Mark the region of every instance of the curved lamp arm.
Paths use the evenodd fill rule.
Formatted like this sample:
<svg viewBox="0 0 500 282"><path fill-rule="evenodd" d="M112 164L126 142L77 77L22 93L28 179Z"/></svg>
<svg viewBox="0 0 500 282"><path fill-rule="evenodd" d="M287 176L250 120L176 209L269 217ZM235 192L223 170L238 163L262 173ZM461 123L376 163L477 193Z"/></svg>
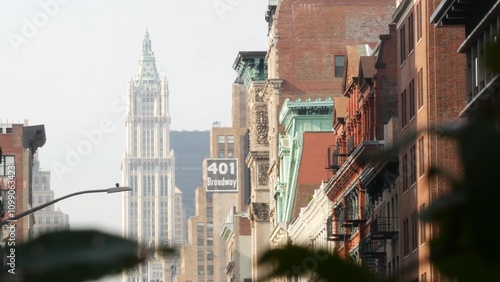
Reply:
<svg viewBox="0 0 500 282"><path fill-rule="evenodd" d="M26 211L20 213L5 220L1 221L0 222L0 227L10 222L18 219L51 205L64 199L78 195L92 193L114 193L121 192L130 191L133 189L129 187L121 187L117 185L118 186L105 189L91 190L87 190L73 193L53 200L38 206Z"/></svg>

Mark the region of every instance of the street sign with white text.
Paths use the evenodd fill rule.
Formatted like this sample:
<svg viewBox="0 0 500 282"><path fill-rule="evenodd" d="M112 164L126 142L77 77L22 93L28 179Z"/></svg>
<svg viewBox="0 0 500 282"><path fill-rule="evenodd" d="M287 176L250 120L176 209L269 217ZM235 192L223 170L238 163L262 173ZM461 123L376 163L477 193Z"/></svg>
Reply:
<svg viewBox="0 0 500 282"><path fill-rule="evenodd" d="M213 158L211 159L206 159L206 169L205 173L206 185L206 192L238 192L238 164L237 159L233 158Z"/></svg>

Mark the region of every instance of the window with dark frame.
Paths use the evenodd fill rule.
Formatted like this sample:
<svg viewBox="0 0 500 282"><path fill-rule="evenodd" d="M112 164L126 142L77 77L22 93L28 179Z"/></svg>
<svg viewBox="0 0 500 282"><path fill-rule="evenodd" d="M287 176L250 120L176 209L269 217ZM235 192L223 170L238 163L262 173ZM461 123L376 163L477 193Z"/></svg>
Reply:
<svg viewBox="0 0 500 282"><path fill-rule="evenodd" d="M412 79L409 85L409 113L410 119L414 117L415 115L415 89L414 80Z"/></svg>
<svg viewBox="0 0 500 282"><path fill-rule="evenodd" d="M214 275L214 265L207 265L207 275Z"/></svg>
<svg viewBox="0 0 500 282"><path fill-rule="evenodd" d="M213 237L207 237L206 241L207 239L207 246L213 246Z"/></svg>
<svg viewBox="0 0 500 282"><path fill-rule="evenodd" d="M418 105L418 109L422 108L424 103L423 102L423 70L421 67L417 74L417 96L418 96L417 100Z"/></svg>
<svg viewBox="0 0 500 282"><path fill-rule="evenodd" d="M408 255L409 253L409 240L408 219L405 219L403 223L403 246L404 256Z"/></svg>
<svg viewBox="0 0 500 282"><path fill-rule="evenodd" d="M411 214L412 221L412 250L413 250L417 249L418 245L418 218L417 211L416 211Z"/></svg>
<svg viewBox="0 0 500 282"><path fill-rule="evenodd" d="M419 176L425 175L423 174L425 173L424 164L425 159L424 156L425 156L424 152L424 136L420 137L418 141L419 159Z"/></svg>
<svg viewBox="0 0 500 282"><path fill-rule="evenodd" d="M420 244L422 244L426 242L426 225L424 221L420 221ZM422 214L425 210L425 203L420 206L420 214Z"/></svg>
<svg viewBox="0 0 500 282"><path fill-rule="evenodd" d="M343 74L345 66L345 56L341 55L337 55L336 57L335 55L335 77L343 77Z"/></svg>
<svg viewBox="0 0 500 282"><path fill-rule="evenodd" d="M402 158L402 186L403 192L407 191L408 189L408 171L407 166L408 158L406 153Z"/></svg>
<svg viewBox="0 0 500 282"><path fill-rule="evenodd" d="M198 265L198 275L204 275L204 265Z"/></svg>
<svg viewBox="0 0 500 282"><path fill-rule="evenodd" d="M409 15L408 20L408 52L411 53L414 49L414 16L413 12Z"/></svg>
<svg viewBox="0 0 500 282"><path fill-rule="evenodd" d="M406 58L406 48L405 44L406 42L406 38L405 25L402 25L400 31L399 30L400 40L400 64L402 64L405 62Z"/></svg>
<svg viewBox="0 0 500 282"><path fill-rule="evenodd" d="M207 261L213 261L214 259L213 251L207 251Z"/></svg>
<svg viewBox="0 0 500 282"><path fill-rule="evenodd" d="M416 147L414 144L410 149L410 177L411 185L415 184L416 182L417 169L416 158Z"/></svg>
<svg viewBox="0 0 500 282"><path fill-rule="evenodd" d="M422 7L421 2L416 5L417 15L417 24L416 22L417 28L417 40L420 40L422 37Z"/></svg>
<svg viewBox="0 0 500 282"><path fill-rule="evenodd" d="M401 94L401 113L402 127L405 127L407 123L407 103L406 92L406 88Z"/></svg>

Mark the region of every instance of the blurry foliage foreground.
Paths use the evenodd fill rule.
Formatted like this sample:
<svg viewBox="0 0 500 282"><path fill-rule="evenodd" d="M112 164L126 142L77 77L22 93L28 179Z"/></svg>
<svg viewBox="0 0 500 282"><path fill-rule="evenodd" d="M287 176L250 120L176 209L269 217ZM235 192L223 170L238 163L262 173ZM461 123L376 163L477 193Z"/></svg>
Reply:
<svg viewBox="0 0 500 282"><path fill-rule="evenodd" d="M443 177L451 183L451 191L433 201L424 213L420 215L421 219L434 225L440 231L430 244L430 260L442 274L457 281L500 281L500 247L496 225L500 220L500 83L498 79L493 85L493 89L476 105L477 110L473 112L466 122L455 125L426 129L429 133L455 141L458 145L460 161L463 169L463 174L458 180L444 169L434 166L430 168L429 177ZM386 281L371 274L367 269L341 258L336 253L325 256L319 256L312 251L297 246L289 246L283 249L270 250L261 258L260 263L273 265L274 269L270 276L306 275L311 277L310 281ZM495 42L487 50L487 64L494 73L500 73L500 43ZM401 139L399 143L389 150L393 153L415 142L417 135L422 132L415 132ZM457 92L457 99L462 99L465 95Z"/></svg>
<svg viewBox="0 0 500 282"><path fill-rule="evenodd" d="M129 270L153 256L167 256L175 251L170 248L164 247L154 250L143 247L134 241L95 230L80 230L76 231L63 231L45 234L32 241L14 247L15 260L7 259L7 265L4 266L0 275L0 281L33 282L75 282L93 280L109 275L118 274L124 271ZM5 246L4 257L11 255L11 247Z"/></svg>

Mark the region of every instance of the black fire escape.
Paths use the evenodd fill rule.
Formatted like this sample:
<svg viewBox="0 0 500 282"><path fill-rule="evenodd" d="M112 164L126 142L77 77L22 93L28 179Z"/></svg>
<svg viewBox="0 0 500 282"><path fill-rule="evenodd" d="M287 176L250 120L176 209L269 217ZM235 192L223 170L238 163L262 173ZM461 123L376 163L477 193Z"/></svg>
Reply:
<svg viewBox="0 0 500 282"><path fill-rule="evenodd" d="M394 217L376 217L369 225L369 235L362 239L359 245L360 254L363 260L363 265L378 276L384 276L386 272L386 267L387 253L386 248L387 244L387 240L392 240L397 235L396 226L398 218Z"/></svg>
<svg viewBox="0 0 500 282"><path fill-rule="evenodd" d="M342 220L346 217L344 216L345 212L344 210L336 209L333 217L329 217L326 224L327 226L327 240L332 241L343 242L349 239L352 235L349 228L344 227L345 220Z"/></svg>
<svg viewBox="0 0 500 282"><path fill-rule="evenodd" d="M346 161L349 154L341 153L346 151L345 145L337 144L338 145L333 145L328 148L327 166L326 168L331 170L335 172L340 169L340 168L345 161Z"/></svg>

